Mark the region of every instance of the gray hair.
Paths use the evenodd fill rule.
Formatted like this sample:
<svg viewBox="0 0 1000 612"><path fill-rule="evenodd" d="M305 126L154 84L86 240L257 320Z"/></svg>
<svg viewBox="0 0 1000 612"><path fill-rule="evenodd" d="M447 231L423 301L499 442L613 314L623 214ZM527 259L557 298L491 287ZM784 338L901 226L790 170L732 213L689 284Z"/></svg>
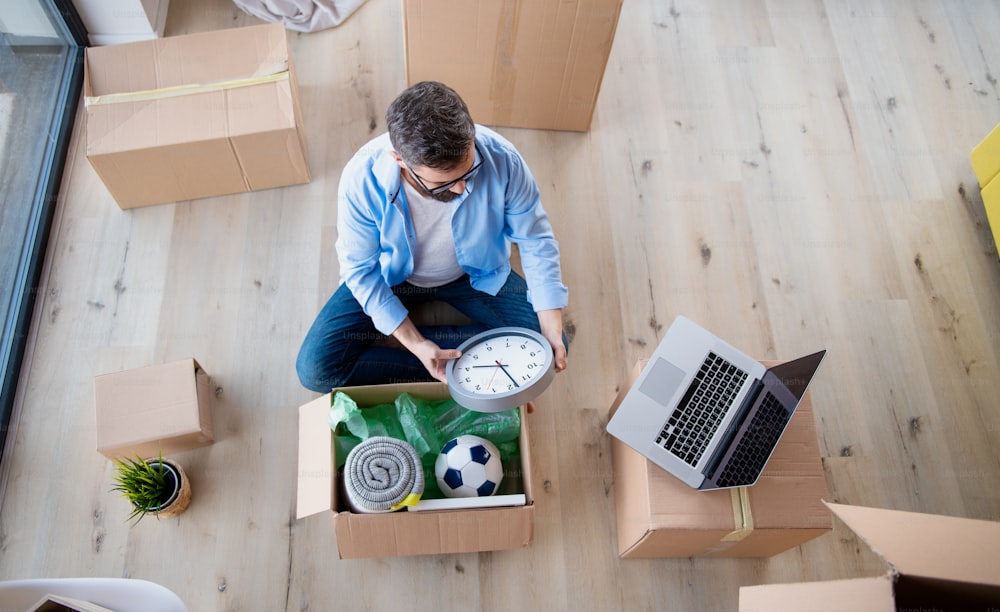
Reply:
<svg viewBox="0 0 1000 612"><path fill-rule="evenodd" d="M475 139L475 127L467 106L457 92L442 83L424 80L403 91L389 106L386 113L386 121L392 146L409 166L421 166L442 170L450 170L467 159L468 152Z"/></svg>

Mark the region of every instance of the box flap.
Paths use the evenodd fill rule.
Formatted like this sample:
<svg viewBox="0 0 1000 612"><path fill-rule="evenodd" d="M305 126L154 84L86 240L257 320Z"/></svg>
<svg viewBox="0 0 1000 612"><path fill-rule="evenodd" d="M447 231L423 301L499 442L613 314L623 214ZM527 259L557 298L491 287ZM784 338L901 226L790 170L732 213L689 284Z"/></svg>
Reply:
<svg viewBox="0 0 1000 612"><path fill-rule="evenodd" d="M534 503L534 498L532 480L529 475L532 473L532 462L531 447L528 426L528 412L522 405L519 409L520 424L519 447L521 458L522 477L526 502L529 505Z"/></svg>
<svg viewBox="0 0 1000 612"><path fill-rule="evenodd" d="M894 600L893 583L889 576L882 577L802 583L744 586L739 589L739 601L738 608L740 612L770 612L776 610L791 612L813 612L818 609L827 610L849 610L853 612L893 612L896 608Z"/></svg>
<svg viewBox="0 0 1000 612"><path fill-rule="evenodd" d="M359 406L364 407L382 404L392 404L403 391L417 397L428 400L443 400L451 397L445 384L438 382L427 382L425 383L409 383L402 385L395 384L346 387L334 389L333 392L341 391L348 394Z"/></svg>
<svg viewBox="0 0 1000 612"><path fill-rule="evenodd" d="M906 575L1000 586L1000 575L996 569L1000 564L1000 523L981 520L827 503L829 508L876 552L901 573Z"/></svg>
<svg viewBox="0 0 1000 612"><path fill-rule="evenodd" d="M331 395L327 394L299 407L299 433L297 495L297 519L333 509L336 489L336 485L332 438L333 433L328 423L328 415L331 404Z"/></svg>

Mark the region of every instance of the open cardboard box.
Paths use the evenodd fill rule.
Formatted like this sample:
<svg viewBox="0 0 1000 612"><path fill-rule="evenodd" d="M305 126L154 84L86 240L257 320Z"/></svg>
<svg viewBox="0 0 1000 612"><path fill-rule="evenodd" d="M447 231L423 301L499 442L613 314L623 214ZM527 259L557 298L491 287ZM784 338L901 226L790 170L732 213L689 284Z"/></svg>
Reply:
<svg viewBox="0 0 1000 612"><path fill-rule="evenodd" d="M360 408L393 402L403 391L425 400L438 400L450 398L446 384L433 382L353 387L338 389L299 407L299 434L297 519L331 511L339 554L342 559L472 552L511 549L528 545L533 538L534 508L531 487L531 461L526 412L521 410L520 449L525 505L455 510L402 511L376 514L358 514L347 511L341 504L338 488L333 433L327 421L334 392L347 392Z"/></svg>
<svg viewBox="0 0 1000 612"><path fill-rule="evenodd" d="M97 450L109 458L156 457L161 451L165 455L210 444L214 441L211 414L213 396L209 376L195 359L185 359L169 363L143 367L96 376L94 382L97 440Z"/></svg>
<svg viewBox="0 0 1000 612"><path fill-rule="evenodd" d="M807 391L758 482L752 487L707 491L693 489L615 438L611 437L619 553L622 558L750 557L770 557L828 532L832 529L832 518L821 501L829 495L819 449L810 397ZM620 391L610 410L613 414L647 362L641 359L633 369L628 382Z"/></svg>
<svg viewBox="0 0 1000 612"><path fill-rule="evenodd" d="M258 190L308 182L310 177L295 73L285 30L279 23L88 48L85 55L86 157L122 209Z"/></svg>
<svg viewBox="0 0 1000 612"><path fill-rule="evenodd" d="M877 577L804 583L748 586L740 587L739 608L741 612L837 610L888 612L895 610L998 610L1000 602L1000 523L990 521L827 503L831 511L885 560L889 572Z"/></svg>
<svg viewBox="0 0 1000 612"><path fill-rule="evenodd" d="M403 0L406 73L409 84L425 80L440 81L454 88L465 100L475 121L485 125L560 130L585 131L589 128L617 27L623 0L584 0L568 3L563 0L468 0L464 2L449 0Z"/></svg>

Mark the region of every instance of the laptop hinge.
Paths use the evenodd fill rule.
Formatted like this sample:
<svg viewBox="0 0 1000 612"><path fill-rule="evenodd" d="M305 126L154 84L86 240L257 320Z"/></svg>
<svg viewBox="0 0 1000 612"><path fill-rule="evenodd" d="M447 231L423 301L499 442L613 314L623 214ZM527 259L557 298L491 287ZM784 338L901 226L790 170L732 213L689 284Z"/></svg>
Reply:
<svg viewBox="0 0 1000 612"><path fill-rule="evenodd" d="M764 385L761 380L755 380L737 411L736 417L732 420L721 438L709 460L703 473L707 480L712 480L717 469L733 442L740 428L746 420L758 396Z"/></svg>

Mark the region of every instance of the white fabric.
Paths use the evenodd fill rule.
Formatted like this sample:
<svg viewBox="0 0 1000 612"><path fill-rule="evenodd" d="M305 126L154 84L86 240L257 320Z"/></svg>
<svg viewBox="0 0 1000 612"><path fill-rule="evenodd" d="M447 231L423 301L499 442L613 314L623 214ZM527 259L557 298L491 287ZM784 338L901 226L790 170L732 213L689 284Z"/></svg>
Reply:
<svg viewBox="0 0 1000 612"><path fill-rule="evenodd" d="M246 13L270 23L281 23L288 29L303 32L310 32L338 26L363 4L367 0L234 0L235 4Z"/></svg>
<svg viewBox="0 0 1000 612"><path fill-rule="evenodd" d="M451 224L451 219L455 205L424 196L404 179L406 200L414 228L415 238L412 248L414 259L414 269L407 282L419 287L437 287L453 281L462 276L464 272L458 262Z"/></svg>

